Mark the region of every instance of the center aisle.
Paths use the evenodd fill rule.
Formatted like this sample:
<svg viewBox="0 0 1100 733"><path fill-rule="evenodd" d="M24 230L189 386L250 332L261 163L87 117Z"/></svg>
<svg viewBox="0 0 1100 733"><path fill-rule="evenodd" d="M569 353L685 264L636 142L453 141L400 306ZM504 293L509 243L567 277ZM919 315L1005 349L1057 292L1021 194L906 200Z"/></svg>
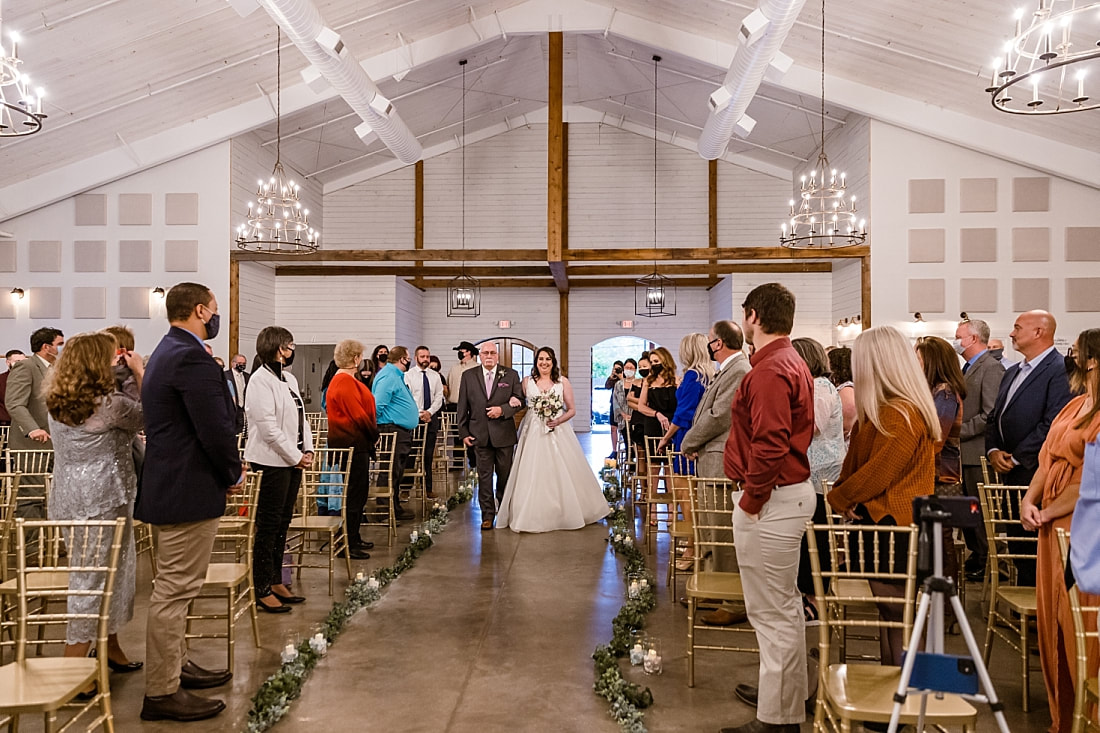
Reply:
<svg viewBox="0 0 1100 733"><path fill-rule="evenodd" d="M615 558L606 548L606 527L601 523L576 531L518 535L508 530L479 531L479 515L472 507L456 510L432 549L385 591L381 600L356 616L316 670L278 730L438 731L480 733L485 730L615 730L604 701L592 692L592 650L610 636L610 622L621 606L623 590Z"/></svg>

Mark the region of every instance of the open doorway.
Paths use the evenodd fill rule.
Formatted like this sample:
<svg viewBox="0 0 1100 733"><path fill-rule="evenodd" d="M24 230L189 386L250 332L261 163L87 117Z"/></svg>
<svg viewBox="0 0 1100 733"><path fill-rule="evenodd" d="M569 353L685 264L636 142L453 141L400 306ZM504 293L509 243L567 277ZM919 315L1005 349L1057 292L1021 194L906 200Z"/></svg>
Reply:
<svg viewBox="0 0 1100 733"><path fill-rule="evenodd" d="M658 344L641 337L630 336L618 336L596 343L591 350L591 408L592 432L609 434L611 426L611 400L612 390L606 387L615 361L624 361L628 358L638 359L643 351L654 349Z"/></svg>

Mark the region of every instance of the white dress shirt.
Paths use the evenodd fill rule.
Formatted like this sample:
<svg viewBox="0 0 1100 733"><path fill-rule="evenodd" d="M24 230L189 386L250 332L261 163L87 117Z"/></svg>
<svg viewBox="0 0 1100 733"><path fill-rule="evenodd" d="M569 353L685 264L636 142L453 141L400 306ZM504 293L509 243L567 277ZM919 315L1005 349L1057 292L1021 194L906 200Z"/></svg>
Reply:
<svg viewBox="0 0 1100 733"><path fill-rule="evenodd" d="M418 366L413 366L405 373L405 382L411 391L418 410L424 410L423 389L423 375L427 374L430 390L430 406L428 410L433 417L439 412L443 403L443 386L440 374L431 369L422 369Z"/></svg>

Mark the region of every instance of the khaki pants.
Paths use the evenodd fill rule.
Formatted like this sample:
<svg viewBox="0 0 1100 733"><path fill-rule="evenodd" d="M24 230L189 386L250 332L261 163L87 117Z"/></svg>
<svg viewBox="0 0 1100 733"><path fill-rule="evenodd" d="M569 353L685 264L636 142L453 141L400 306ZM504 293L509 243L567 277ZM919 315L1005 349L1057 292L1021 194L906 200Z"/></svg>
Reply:
<svg viewBox="0 0 1100 733"><path fill-rule="evenodd" d="M156 557L157 574L148 609L146 660L146 695L151 697L174 694L178 689L181 669L187 657L186 638L186 617L189 604L200 592L208 567L219 522L218 518L195 522L152 526Z"/></svg>
<svg viewBox="0 0 1100 733"><path fill-rule="evenodd" d="M735 505L733 522L747 614L757 636L759 648L759 701L757 719L772 724L798 724L805 719L804 701L808 696L805 626L801 597L797 585L800 546L805 524L813 515L816 504L816 495L811 483L807 481L799 484L777 487L755 520ZM742 492L734 492L735 504L740 501Z"/></svg>

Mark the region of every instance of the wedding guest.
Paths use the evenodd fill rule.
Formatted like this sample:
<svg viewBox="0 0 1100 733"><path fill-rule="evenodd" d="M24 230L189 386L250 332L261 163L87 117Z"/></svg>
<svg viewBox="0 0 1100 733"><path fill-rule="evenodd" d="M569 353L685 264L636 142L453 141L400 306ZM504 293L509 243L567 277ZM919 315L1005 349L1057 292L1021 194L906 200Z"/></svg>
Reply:
<svg viewBox="0 0 1100 733"><path fill-rule="evenodd" d="M144 425L140 394L144 368L141 356L128 349L119 354L119 344L111 333L83 333L72 337L45 379L45 400L48 411L48 428L53 440L55 459L48 514L52 520L126 520L122 548L110 603L110 619L108 625L108 666L115 672L132 672L142 668L143 662L131 662L119 644L118 633L133 617L136 563L132 521L133 504L137 490L137 479L130 444ZM72 620L67 627L65 657L86 657L97 636L94 596L69 595L68 612L89 614L89 618ZM103 581L97 574L71 573L69 579L70 590L91 590ZM114 366L120 356L133 377L122 386L116 382Z"/></svg>
<svg viewBox="0 0 1100 733"><path fill-rule="evenodd" d="M436 441L441 424L441 416L443 401L443 386L440 374L429 368L430 352L427 346L420 346L414 351L417 366L409 368L405 375L405 382L412 394L414 402L419 408L419 421L427 425L423 456L424 487L428 497L434 497L432 474Z"/></svg>
<svg viewBox="0 0 1100 733"><path fill-rule="evenodd" d="M346 495L346 526L349 554L353 559L370 559L367 550L373 548L373 543L361 539L360 529L370 486L370 466L378 436L375 400L369 388L356 377L356 369L363 356L364 346L356 340L346 339L338 343L334 350L334 362L338 368L329 383L327 395L328 443L331 448L353 448Z"/></svg>
<svg viewBox="0 0 1100 733"><path fill-rule="evenodd" d="M604 388L609 390L610 405L609 410L609 419L611 435L611 443L612 449L607 458L615 458L618 441L618 426L614 418L615 406L615 400L614 391L617 384L623 380L624 362L617 360L613 363L611 371L605 381Z"/></svg>
<svg viewBox="0 0 1100 733"><path fill-rule="evenodd" d="M0 425L10 425L11 421L10 416L4 404L8 378L15 363L26 359L25 354L17 349L12 349L7 352L5 356L7 371L0 375Z"/></svg>
<svg viewBox="0 0 1100 733"><path fill-rule="evenodd" d="M47 411L41 389L48 370L59 357L65 342L63 333L56 328L44 327L32 332L30 340L32 357L10 364L5 393L5 405L12 422L8 443L8 449L17 450L50 449L52 445L47 428Z"/></svg>
<svg viewBox="0 0 1100 733"><path fill-rule="evenodd" d="M816 493L816 503L813 518L814 524L825 524L827 520L824 492L826 483L837 481L847 449L843 428L843 407L838 393L831 381L827 355L820 343L810 338L792 339L792 345L806 364L813 379L814 411L814 433L807 453L810 469L810 479ZM808 541L803 537L799 559L798 586L802 594L804 615L808 624L820 620L814 599L813 579L810 563ZM819 547L827 547L827 534L822 532L818 534ZM821 557L828 561L827 553Z"/></svg>
<svg viewBox="0 0 1100 733"><path fill-rule="evenodd" d="M449 389L447 381L441 372L441 363L438 357L434 355L430 355L429 360L429 368L439 374L443 388L444 402L444 409L446 409L447 402L449 394Z"/></svg>
<svg viewBox="0 0 1100 733"><path fill-rule="evenodd" d="M1004 357L1004 342L998 338L989 338L989 348L993 356L1002 366L1006 370L1018 363Z"/></svg>
<svg viewBox="0 0 1100 733"><path fill-rule="evenodd" d="M370 388L373 382L374 373L374 368L372 362L368 359L363 359L357 372L357 377L361 383Z"/></svg>
<svg viewBox="0 0 1100 733"><path fill-rule="evenodd" d="M376 346L371 356L370 361L373 375L377 375L386 364L389 358L389 349L384 343Z"/></svg>
<svg viewBox="0 0 1100 733"><path fill-rule="evenodd" d="M420 420L420 412L405 381L405 374L411 362L406 347L397 346L389 351L389 360L374 378L372 391L375 399L379 433L395 433L395 446L391 474L395 517L400 520L412 519L415 515L400 505L399 491L412 445L412 432Z"/></svg>
<svg viewBox="0 0 1100 733"><path fill-rule="evenodd" d="M304 602L305 598L293 594L282 581L282 566L288 528L293 517L304 470L311 467L314 456L312 434L295 376L288 369L293 364L296 346L292 334L281 326L267 326L257 334L256 351L265 365L253 374L245 403L246 419L249 426L244 456L253 471L262 472L255 510L255 533L253 547L253 580L257 609L270 613L290 612L289 604Z"/></svg>
<svg viewBox="0 0 1100 733"><path fill-rule="evenodd" d="M940 421L926 380L909 341L900 331L890 326L879 326L865 331L856 338L851 360L858 414L840 476L826 500L833 509L860 524L887 526L906 526L912 522L912 502L914 498L933 494L935 477L934 444L941 439ZM881 664L888 666L901 665L903 634L899 627L880 634ZM904 583L871 581L871 589L875 595L893 597L904 596ZM879 604L880 615L891 621L902 621L904 611L899 604ZM898 545L896 556L900 568L908 550L907 543Z"/></svg>
<svg viewBox="0 0 1100 733"><path fill-rule="evenodd" d="M634 448L636 455L636 472L645 476L645 452L644 435L645 415L637 409L640 401L643 386L650 372L649 351L644 351L638 359L638 367L635 378L629 386L627 394L627 403L629 410L629 439Z"/></svg>
<svg viewBox="0 0 1100 733"><path fill-rule="evenodd" d="M808 452L814 427L813 382L806 365L789 342L795 313L795 296L780 283L768 283L752 289L742 304L745 341L755 346L751 369L741 381L733 402L731 430L725 448L724 471L737 485L732 521L737 542L737 554L747 613L757 635L759 650L759 695L755 720L727 731L731 733L797 733L804 718L808 686L804 617L797 585L797 561L805 524L812 516L814 491L810 483Z"/></svg>
<svg viewBox="0 0 1100 733"><path fill-rule="evenodd" d="M238 432L243 432L245 427L245 396L247 386L250 376L247 372L247 360L242 354L235 354L230 361L230 369L226 371L226 377L229 384L231 394L237 407L236 415Z"/></svg>
<svg viewBox="0 0 1100 733"><path fill-rule="evenodd" d="M321 399L322 411L327 410L327 391L332 380L336 374L339 368L335 360L331 360L322 379L321 388Z"/></svg>
<svg viewBox="0 0 1100 733"><path fill-rule="evenodd" d="M459 362L451 367L444 383L449 385L446 408L448 412L455 413L461 392L462 376L465 371L475 368L480 365L477 357L479 349L469 341L463 341L454 349L457 353ZM470 468L476 468L476 447L466 446L467 463ZM460 439L456 438L455 444L456 448L463 447Z"/></svg>
<svg viewBox="0 0 1100 733"><path fill-rule="evenodd" d="M1076 364L1069 381L1074 392L1078 392L1054 418L1039 455L1038 465L1021 505L1022 524L1025 529L1038 532L1036 586L1038 645L1052 722L1049 730L1066 733L1073 728L1076 665L1075 634L1058 546L1057 529L1069 531L1080 490L1085 445L1095 441L1100 433L1100 329L1087 329L1079 334L1076 343ZM1095 670L1098 662L1097 641L1091 638L1086 646L1087 656L1086 669ZM1081 593L1081 606L1100 606L1100 596Z"/></svg>
<svg viewBox="0 0 1100 733"><path fill-rule="evenodd" d="M830 379L836 388L842 404L844 422L843 427L845 440L848 440L855 422L857 413L851 363L852 355L852 350L847 347L838 347L829 352L828 358L830 373Z"/></svg>
<svg viewBox="0 0 1100 733"><path fill-rule="evenodd" d="M643 416L643 438L661 438L668 429L676 410L676 392L678 385L675 363L669 351L663 347L658 347L649 353L649 375L643 381L641 392L635 411ZM650 486L655 487L661 466L668 462L664 459L654 456L652 461L647 461L647 466ZM644 441L638 455L644 455L646 450ZM652 515L650 521L651 526L655 526L656 520Z"/></svg>
<svg viewBox="0 0 1100 733"><path fill-rule="evenodd" d="M966 382L953 346L942 338L932 336L918 339L915 349L924 374L930 388L940 424L942 438L934 445L935 459L935 495L940 496L963 496L962 484L961 432L963 417L963 402L967 394ZM943 567L946 577L957 578L958 565L953 540L953 529L944 526L943 531L944 548Z"/></svg>
<svg viewBox="0 0 1100 733"><path fill-rule="evenodd" d="M613 404L612 420L617 424L625 443L630 443L629 428L629 422L631 414L631 409L627 402L627 391L634 381L637 370L637 362L631 358L627 358L624 363L623 379L616 381L613 391Z"/></svg>

